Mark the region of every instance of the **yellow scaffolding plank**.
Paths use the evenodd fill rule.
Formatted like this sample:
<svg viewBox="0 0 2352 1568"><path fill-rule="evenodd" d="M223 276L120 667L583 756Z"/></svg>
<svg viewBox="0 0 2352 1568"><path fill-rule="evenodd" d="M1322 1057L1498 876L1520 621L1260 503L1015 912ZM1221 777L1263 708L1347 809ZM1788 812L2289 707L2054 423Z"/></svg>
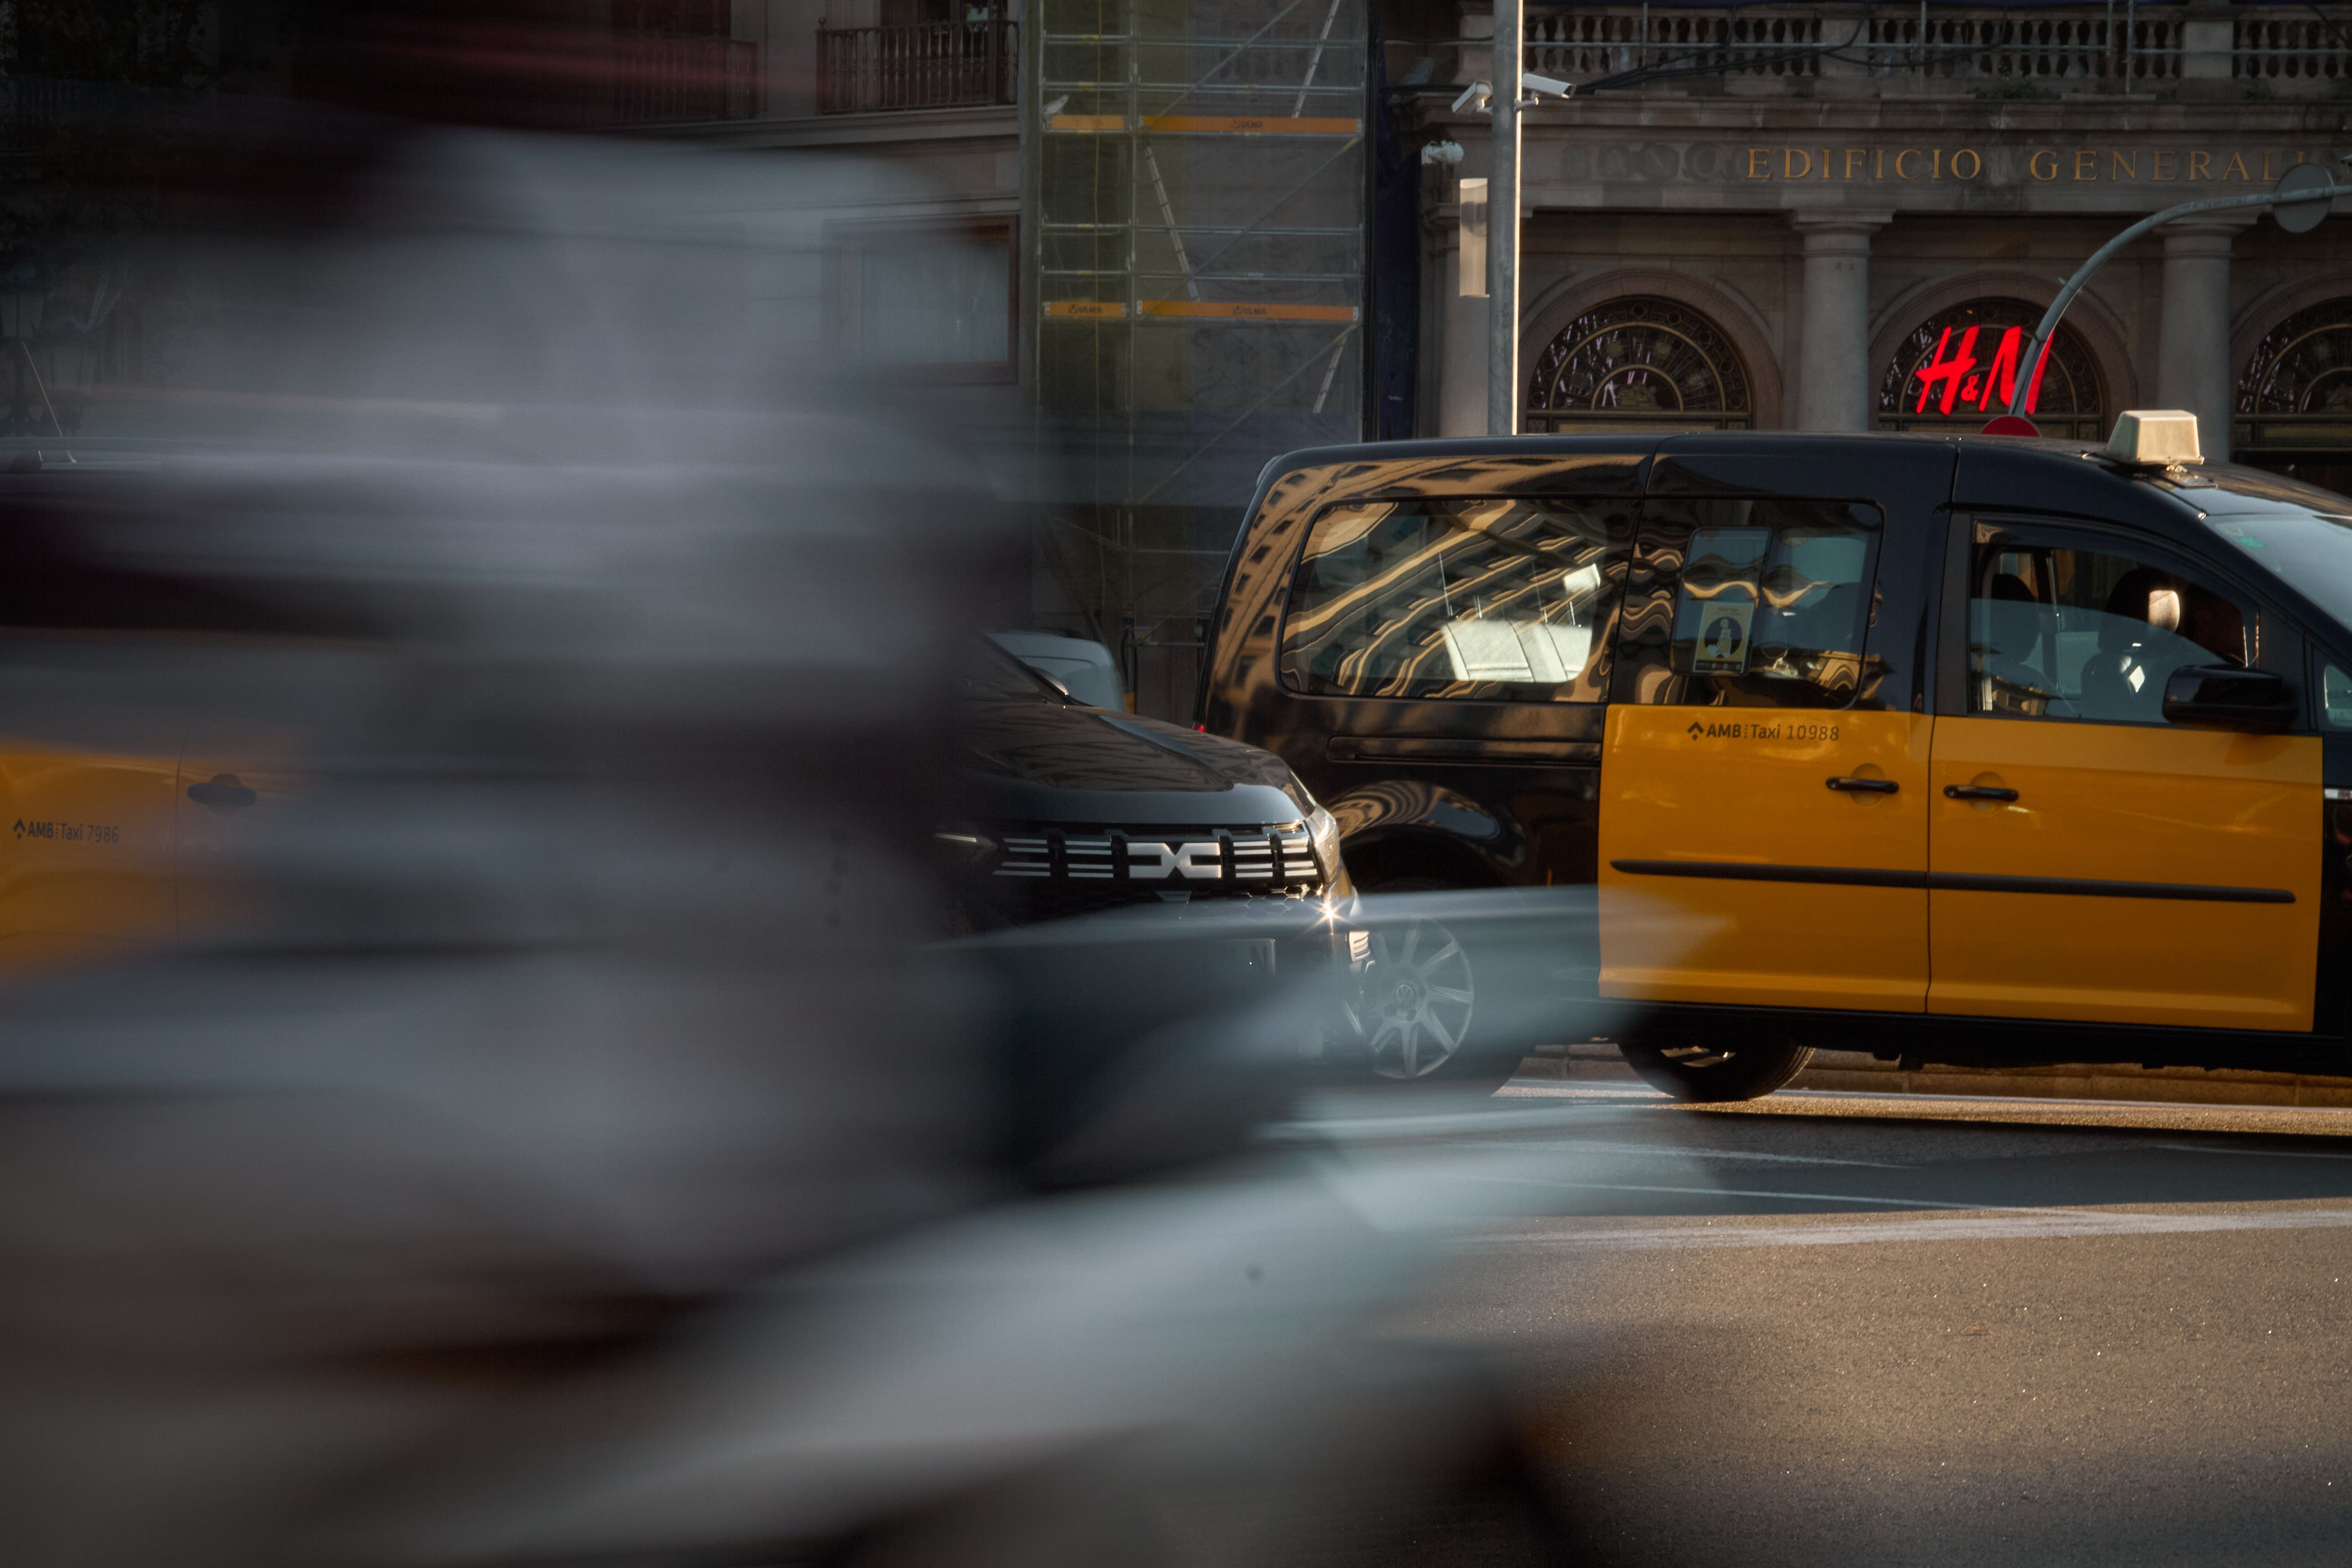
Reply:
<svg viewBox="0 0 2352 1568"><path fill-rule="evenodd" d="M1355 307L1342 306L1181 300L1139 300L1139 315L1204 319L1333 321L1351 322L1359 319Z"/></svg>
<svg viewBox="0 0 2352 1568"><path fill-rule="evenodd" d="M1169 133L1260 135L1264 134L1343 135L1359 133L1362 122L1353 118L1312 117L1146 115L1141 123L1145 131Z"/></svg>
<svg viewBox="0 0 2352 1568"><path fill-rule="evenodd" d="M1169 134L1286 135L1354 135L1361 131L1361 121L1350 118L1319 117L1147 115L1140 121L1143 131ZM1124 114L1055 114L1045 122L1048 131L1095 133L1125 132L1129 125Z"/></svg>

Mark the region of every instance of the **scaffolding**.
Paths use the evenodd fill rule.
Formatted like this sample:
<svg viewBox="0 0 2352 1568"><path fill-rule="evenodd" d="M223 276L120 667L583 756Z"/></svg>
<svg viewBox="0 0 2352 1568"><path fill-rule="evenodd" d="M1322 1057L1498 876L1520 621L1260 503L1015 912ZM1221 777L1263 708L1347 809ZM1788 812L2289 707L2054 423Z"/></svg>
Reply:
<svg viewBox="0 0 2352 1568"><path fill-rule="evenodd" d="M1027 155L1024 288L1038 410L1062 476L1041 546L1074 616L1119 648L1146 710L1188 710L1199 631L1258 469L1281 451L1362 436L1366 249L1368 7L1364 0L1033 0L1024 89Z"/></svg>

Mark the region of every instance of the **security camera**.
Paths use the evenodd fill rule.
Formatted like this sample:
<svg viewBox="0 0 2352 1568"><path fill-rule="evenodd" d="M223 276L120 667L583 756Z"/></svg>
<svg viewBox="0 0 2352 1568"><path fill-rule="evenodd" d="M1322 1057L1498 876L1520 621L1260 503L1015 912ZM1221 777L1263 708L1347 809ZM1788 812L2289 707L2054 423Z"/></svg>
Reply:
<svg viewBox="0 0 2352 1568"><path fill-rule="evenodd" d="M1436 163L1457 165L1462 163L1465 153L1460 143L1450 140L1428 142L1421 151L1421 161L1425 164Z"/></svg>
<svg viewBox="0 0 2352 1568"><path fill-rule="evenodd" d="M1576 89L1576 85L1535 73L1523 73L1521 79L1522 85L1530 93L1551 96L1565 100L1572 97Z"/></svg>
<svg viewBox="0 0 2352 1568"><path fill-rule="evenodd" d="M1473 82L1453 101L1452 111L1458 113L1469 110L1485 113L1493 91L1490 84L1484 82Z"/></svg>

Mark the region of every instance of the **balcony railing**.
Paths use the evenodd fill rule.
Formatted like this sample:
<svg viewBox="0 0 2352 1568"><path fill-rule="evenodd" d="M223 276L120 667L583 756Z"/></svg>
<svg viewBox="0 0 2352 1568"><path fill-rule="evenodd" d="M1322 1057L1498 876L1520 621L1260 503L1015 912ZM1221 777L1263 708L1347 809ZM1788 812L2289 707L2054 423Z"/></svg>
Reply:
<svg viewBox="0 0 2352 1568"><path fill-rule="evenodd" d="M2338 83L2352 82L2352 15L2310 8L2275 19L2257 16L2233 20L2232 76L2288 89L2301 84L2305 91L2331 89Z"/></svg>
<svg viewBox="0 0 2352 1568"><path fill-rule="evenodd" d="M1726 78L1734 92L1742 79L1903 78L1885 90L1935 89L1939 83L1988 88L2006 83L2053 90L2152 90L2180 79L2185 58L2215 45L2189 37L2179 6L2141 6L2134 1L2023 8L1918 4L1753 6L1724 8L1633 5L1575 6L1530 17L1526 28L1528 68L1580 81L1631 71L1687 71ZM2218 47L2236 63L2214 75L2289 75L2272 61L2294 58L2305 76L2315 70L2303 62L2330 52L2342 57L2352 25L2307 11L2295 22L2238 21L2233 40Z"/></svg>
<svg viewBox="0 0 2352 1568"><path fill-rule="evenodd" d="M819 112L835 113L914 110L1013 103L1017 39L1014 23L995 17L915 26L819 30Z"/></svg>
<svg viewBox="0 0 2352 1568"><path fill-rule="evenodd" d="M753 119L760 113L759 46L755 43L719 37L636 37L619 40L614 54L613 119L625 123Z"/></svg>

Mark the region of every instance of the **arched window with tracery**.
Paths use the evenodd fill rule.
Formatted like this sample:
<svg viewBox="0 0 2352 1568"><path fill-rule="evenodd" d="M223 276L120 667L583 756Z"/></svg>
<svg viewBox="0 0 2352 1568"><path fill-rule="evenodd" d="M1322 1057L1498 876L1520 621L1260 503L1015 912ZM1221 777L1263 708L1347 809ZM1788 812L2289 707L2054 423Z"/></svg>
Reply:
<svg viewBox="0 0 2352 1568"><path fill-rule="evenodd" d="M2019 376L2027 376L2030 415L2044 436L2099 441L2105 436L2105 394L2095 361L2079 334L2063 322L2043 353L2038 375L2021 361L2045 308L2016 299L1989 298L1967 301L1929 317L1906 336L1882 374L1875 418L1879 429L1974 432L2009 408Z"/></svg>
<svg viewBox="0 0 2352 1568"><path fill-rule="evenodd" d="M2352 489L2352 295L2295 311L2273 327L2255 348L2237 384L2231 458L2343 491Z"/></svg>
<svg viewBox="0 0 2352 1568"><path fill-rule="evenodd" d="M1679 302L1658 297L1634 296L1612 300L1580 314L1554 338L1539 358L1530 379L1525 417L1528 431L1544 432L1641 427L1676 430L1747 429L1754 424L1748 372L1728 338L1702 313Z"/></svg>

